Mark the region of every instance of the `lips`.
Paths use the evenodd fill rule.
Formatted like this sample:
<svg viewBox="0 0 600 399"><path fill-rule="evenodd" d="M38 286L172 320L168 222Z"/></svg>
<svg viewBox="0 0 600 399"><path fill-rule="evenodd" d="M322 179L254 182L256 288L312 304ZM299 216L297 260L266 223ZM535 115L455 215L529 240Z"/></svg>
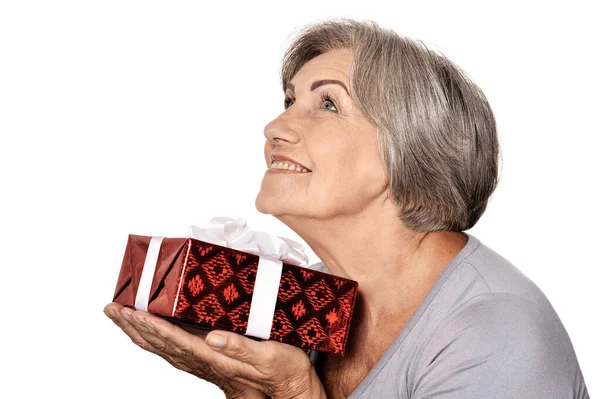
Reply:
<svg viewBox="0 0 600 399"><path fill-rule="evenodd" d="M286 161L291 162L297 164L311 172L311 169L310 169L304 165L297 161L292 158L289 157L282 154L271 154L271 164L276 161Z"/></svg>

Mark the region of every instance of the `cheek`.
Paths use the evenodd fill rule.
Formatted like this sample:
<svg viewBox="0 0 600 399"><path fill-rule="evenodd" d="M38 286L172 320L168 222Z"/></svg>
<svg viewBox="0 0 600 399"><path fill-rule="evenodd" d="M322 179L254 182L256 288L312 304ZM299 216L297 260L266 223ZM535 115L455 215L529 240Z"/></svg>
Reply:
<svg viewBox="0 0 600 399"><path fill-rule="evenodd" d="M314 174L319 180L319 189L331 194L335 190L335 196L345 197L348 201L353 196L364 198L378 195L386 186L388 180L384 164L379 156L375 129L368 126L359 125L350 127L345 125L329 127L330 134L322 134L319 141L314 143L310 151L318 173ZM320 128L320 132L329 130Z"/></svg>
<svg viewBox="0 0 600 399"><path fill-rule="evenodd" d="M264 152L263 153L266 165L269 166L270 164L270 155L273 150L273 145L271 144L267 141L265 141L264 150Z"/></svg>
<svg viewBox="0 0 600 399"><path fill-rule="evenodd" d="M341 206L345 208L360 208L377 196L385 189L386 181L383 168L379 164L377 158L364 152L348 150L336 157L330 157L326 163L322 162L320 173L315 175L316 179L310 185L317 188L315 194L319 198L325 202L331 203L332 207L338 208Z"/></svg>
<svg viewBox="0 0 600 399"><path fill-rule="evenodd" d="M347 159L346 167L342 172L345 180L344 184L352 191L351 195L355 195L361 197L373 197L378 195L385 189L388 179L387 179L384 166L375 152L367 151L363 150L355 153Z"/></svg>

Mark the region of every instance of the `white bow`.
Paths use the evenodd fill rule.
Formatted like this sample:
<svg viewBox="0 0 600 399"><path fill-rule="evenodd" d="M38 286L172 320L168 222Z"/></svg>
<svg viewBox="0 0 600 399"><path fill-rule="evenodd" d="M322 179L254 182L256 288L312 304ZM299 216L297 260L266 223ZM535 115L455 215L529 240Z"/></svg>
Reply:
<svg viewBox="0 0 600 399"><path fill-rule="evenodd" d="M254 254L263 257L267 257L278 260L290 264L300 266L306 266L308 262L308 257L304 252L304 248L302 244L287 238L276 236L260 231L254 231L248 227L245 219L241 218L234 219L227 217L214 217L209 222L207 228L201 228L193 225L189 227L191 238Z"/></svg>

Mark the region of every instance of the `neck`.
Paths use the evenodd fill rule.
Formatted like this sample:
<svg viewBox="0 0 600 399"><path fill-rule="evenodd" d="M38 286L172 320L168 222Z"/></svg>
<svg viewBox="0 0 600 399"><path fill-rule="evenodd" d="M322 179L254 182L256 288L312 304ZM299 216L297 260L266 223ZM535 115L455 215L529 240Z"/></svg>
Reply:
<svg viewBox="0 0 600 399"><path fill-rule="evenodd" d="M288 215L277 217L285 224L297 233L311 248L332 273L358 282L360 299L357 303L359 316L362 324L369 328L390 317L403 317L417 306L431 287L445 266L464 246L467 238L465 234L450 232L437 232L421 233L407 228L397 217L397 205L385 200L378 203L374 202L357 214L349 215L340 215L326 220Z"/></svg>

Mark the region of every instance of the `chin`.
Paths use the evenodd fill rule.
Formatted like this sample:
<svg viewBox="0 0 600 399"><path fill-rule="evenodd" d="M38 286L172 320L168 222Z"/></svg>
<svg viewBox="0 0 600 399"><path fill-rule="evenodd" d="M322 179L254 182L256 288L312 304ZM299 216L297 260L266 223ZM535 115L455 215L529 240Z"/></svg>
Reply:
<svg viewBox="0 0 600 399"><path fill-rule="evenodd" d="M266 214L268 213L265 209L261 200L261 195L259 191L255 199L255 207L257 211L261 213Z"/></svg>
<svg viewBox="0 0 600 399"><path fill-rule="evenodd" d="M287 200L285 201L269 196L262 195L259 193L255 200L255 207L257 211L264 214L268 214L272 215L277 218L288 216L291 216L299 212L298 206L294 206L294 204L290 204Z"/></svg>
<svg viewBox="0 0 600 399"><path fill-rule="evenodd" d="M259 193L255 200L255 207L258 212L265 214L270 214L275 216L284 212L285 208L290 208L284 204L279 203L279 201L275 198Z"/></svg>

